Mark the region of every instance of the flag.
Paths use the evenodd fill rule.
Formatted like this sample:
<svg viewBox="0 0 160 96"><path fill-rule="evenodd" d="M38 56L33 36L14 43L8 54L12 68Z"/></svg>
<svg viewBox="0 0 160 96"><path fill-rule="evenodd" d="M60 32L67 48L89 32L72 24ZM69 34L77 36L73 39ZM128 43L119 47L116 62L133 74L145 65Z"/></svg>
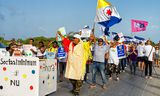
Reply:
<svg viewBox="0 0 160 96"><path fill-rule="evenodd" d="M98 0L97 4L97 8L96 13L95 22L96 22L102 25L102 26L106 27L107 32L109 29L109 27L113 26L115 24L119 23L121 20L121 18L115 7L111 5L112 4L104 0Z"/></svg>
<svg viewBox="0 0 160 96"><path fill-rule="evenodd" d="M108 32L108 29L106 27L102 26L100 26L100 30L107 36L109 36L110 32Z"/></svg>
<svg viewBox="0 0 160 96"><path fill-rule="evenodd" d="M134 36L135 39L140 40L146 40L144 38L136 36Z"/></svg>
<svg viewBox="0 0 160 96"><path fill-rule="evenodd" d="M125 42L127 42L128 43L133 41L133 37L128 36L124 36Z"/></svg>
<svg viewBox="0 0 160 96"><path fill-rule="evenodd" d="M146 42L146 39L142 37L136 36L134 36L135 41L136 43L143 42L143 43Z"/></svg>
<svg viewBox="0 0 160 96"><path fill-rule="evenodd" d="M137 20L131 20L131 22L132 32L136 32L145 31L148 25L148 22L147 21Z"/></svg>

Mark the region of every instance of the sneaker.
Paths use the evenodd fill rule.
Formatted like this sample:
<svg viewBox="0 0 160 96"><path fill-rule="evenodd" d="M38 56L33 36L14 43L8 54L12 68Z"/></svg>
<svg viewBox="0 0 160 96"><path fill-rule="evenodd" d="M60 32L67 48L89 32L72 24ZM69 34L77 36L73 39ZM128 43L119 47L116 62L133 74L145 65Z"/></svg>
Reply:
<svg viewBox="0 0 160 96"><path fill-rule="evenodd" d="M97 86L94 84L92 84L88 87L91 88L95 88Z"/></svg>
<svg viewBox="0 0 160 96"><path fill-rule="evenodd" d="M153 79L153 77L151 76L149 76L149 79Z"/></svg>
<svg viewBox="0 0 160 96"><path fill-rule="evenodd" d="M105 84L103 84L102 87L104 89L106 89L107 88Z"/></svg>
<svg viewBox="0 0 160 96"><path fill-rule="evenodd" d="M145 79L148 79L148 76L145 76Z"/></svg>
<svg viewBox="0 0 160 96"><path fill-rule="evenodd" d="M75 96L79 96L79 93L78 92L74 92L73 95Z"/></svg>
<svg viewBox="0 0 160 96"><path fill-rule="evenodd" d="M109 77L109 80L112 80L112 77Z"/></svg>
<svg viewBox="0 0 160 96"><path fill-rule="evenodd" d="M125 72L125 70L121 71L124 72Z"/></svg>
<svg viewBox="0 0 160 96"><path fill-rule="evenodd" d="M118 80L116 81L119 81L119 77L115 78Z"/></svg>

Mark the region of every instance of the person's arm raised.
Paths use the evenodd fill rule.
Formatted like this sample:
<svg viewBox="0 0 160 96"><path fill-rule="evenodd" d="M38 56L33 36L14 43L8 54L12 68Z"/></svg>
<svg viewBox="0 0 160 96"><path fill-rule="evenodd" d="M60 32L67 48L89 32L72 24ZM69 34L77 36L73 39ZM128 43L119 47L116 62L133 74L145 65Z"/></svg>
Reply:
<svg viewBox="0 0 160 96"><path fill-rule="evenodd" d="M103 36L104 40L105 44L106 42L106 45L108 45L108 41L105 35Z"/></svg>
<svg viewBox="0 0 160 96"><path fill-rule="evenodd" d="M61 33L59 30L57 33L61 38L63 40L65 38Z"/></svg>

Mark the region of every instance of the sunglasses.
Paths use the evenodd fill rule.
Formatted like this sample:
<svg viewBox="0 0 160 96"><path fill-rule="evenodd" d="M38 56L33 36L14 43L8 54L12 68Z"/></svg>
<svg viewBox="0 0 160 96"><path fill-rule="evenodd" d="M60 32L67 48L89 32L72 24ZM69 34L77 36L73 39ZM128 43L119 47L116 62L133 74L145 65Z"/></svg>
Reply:
<svg viewBox="0 0 160 96"><path fill-rule="evenodd" d="M74 37L73 37L72 39L78 39Z"/></svg>

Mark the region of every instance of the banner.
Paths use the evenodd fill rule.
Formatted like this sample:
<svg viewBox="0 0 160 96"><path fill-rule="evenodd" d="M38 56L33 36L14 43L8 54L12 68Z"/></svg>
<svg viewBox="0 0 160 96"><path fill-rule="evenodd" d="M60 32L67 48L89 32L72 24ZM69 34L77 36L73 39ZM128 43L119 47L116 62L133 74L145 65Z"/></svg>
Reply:
<svg viewBox="0 0 160 96"><path fill-rule="evenodd" d="M0 57L0 96L44 96L51 93L56 91L57 89L57 61L53 59L47 60L40 60L39 62L39 59L35 57Z"/></svg>
<svg viewBox="0 0 160 96"><path fill-rule="evenodd" d="M40 88L39 90L40 96L46 96L48 94L55 92L57 89L57 60L55 59L45 59L41 60L41 58L39 62L40 67L38 68L40 68L40 72L39 77L40 77L39 81L40 79L39 84Z"/></svg>
<svg viewBox="0 0 160 96"><path fill-rule="evenodd" d="M131 22L132 32L136 32L145 31L148 25L148 22L147 21L137 20L131 20Z"/></svg>

